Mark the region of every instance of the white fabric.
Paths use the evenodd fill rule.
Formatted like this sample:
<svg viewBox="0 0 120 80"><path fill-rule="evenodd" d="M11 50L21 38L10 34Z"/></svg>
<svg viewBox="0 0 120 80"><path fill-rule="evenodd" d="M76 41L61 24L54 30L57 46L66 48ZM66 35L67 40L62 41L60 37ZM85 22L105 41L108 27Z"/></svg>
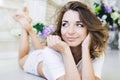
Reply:
<svg viewBox="0 0 120 80"><path fill-rule="evenodd" d="M62 55L61 57L60 53L57 52L52 49L51 49L47 47L46 48L42 50L38 50L34 51L33 52L29 54L28 58L25 63L23 67L25 72L27 72L33 74L38 75L37 68L38 64L42 61L43 61L43 70L42 68L43 73L48 80L55 80L61 76L65 74L64 65L63 66Z"/></svg>
<svg viewBox="0 0 120 80"><path fill-rule="evenodd" d="M23 67L24 71L28 73L32 73L33 74L38 75L37 68L38 64L43 60L42 57L42 50L37 50L29 54L27 59Z"/></svg>
<svg viewBox="0 0 120 80"><path fill-rule="evenodd" d="M44 53L43 58L43 72L47 79L50 80L55 80L61 76L65 74L64 66L62 58L62 56L60 55L61 54L57 52L52 49L48 48L49 47L46 47L43 53Z"/></svg>
<svg viewBox="0 0 120 80"><path fill-rule="evenodd" d="M64 64L62 58L61 54L55 51L54 50L47 47L46 48L42 50L38 50L33 52L30 54L29 55L29 56L24 65L24 68L25 72L31 73L37 75L38 75L37 70L37 66L42 60L43 62L43 67L42 69L43 73L48 80L55 80L61 76L65 74ZM93 60L92 61L94 71L96 76L100 78L101 78L101 73L103 65L104 60L104 56L102 56ZM79 61L79 63L77 65L78 70L79 70L80 72L81 68L82 61Z"/></svg>
<svg viewBox="0 0 120 80"><path fill-rule="evenodd" d="M104 61L104 56L101 56L101 57L94 59L92 62L95 75L101 79L101 74Z"/></svg>

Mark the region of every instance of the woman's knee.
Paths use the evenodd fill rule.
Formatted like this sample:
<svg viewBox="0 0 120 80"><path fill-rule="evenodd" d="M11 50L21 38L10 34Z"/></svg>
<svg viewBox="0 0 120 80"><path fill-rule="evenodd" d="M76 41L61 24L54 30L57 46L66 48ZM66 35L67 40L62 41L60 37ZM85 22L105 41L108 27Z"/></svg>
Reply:
<svg viewBox="0 0 120 80"><path fill-rule="evenodd" d="M24 58L19 58L18 61L19 67L23 69L23 67L27 58L27 56L22 57Z"/></svg>

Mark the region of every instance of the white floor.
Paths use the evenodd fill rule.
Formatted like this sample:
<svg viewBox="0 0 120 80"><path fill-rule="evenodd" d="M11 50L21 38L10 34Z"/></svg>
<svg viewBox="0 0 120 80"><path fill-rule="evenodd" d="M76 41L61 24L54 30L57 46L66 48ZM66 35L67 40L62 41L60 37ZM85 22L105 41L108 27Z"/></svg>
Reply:
<svg viewBox="0 0 120 80"><path fill-rule="evenodd" d="M11 56L7 56L9 57L5 56L8 58L0 58L0 80L43 80L42 78L29 74L26 73L21 70L18 65L17 60L17 56L15 55ZM100 80L120 80L120 74L119 76L120 72L120 51L112 50L113 51L108 50L106 56L103 68L102 75L102 79ZM10 52L9 54L11 54ZM16 53L17 55L17 52Z"/></svg>
<svg viewBox="0 0 120 80"><path fill-rule="evenodd" d="M17 58L12 58L14 57L10 58L10 57L7 59L0 59L0 80L45 80L37 76L26 73L22 71L19 67L17 62Z"/></svg>
<svg viewBox="0 0 120 80"><path fill-rule="evenodd" d="M102 80L120 80L120 49L119 51L115 50L110 51L112 50L107 50L107 52L104 63L103 67L102 76Z"/></svg>

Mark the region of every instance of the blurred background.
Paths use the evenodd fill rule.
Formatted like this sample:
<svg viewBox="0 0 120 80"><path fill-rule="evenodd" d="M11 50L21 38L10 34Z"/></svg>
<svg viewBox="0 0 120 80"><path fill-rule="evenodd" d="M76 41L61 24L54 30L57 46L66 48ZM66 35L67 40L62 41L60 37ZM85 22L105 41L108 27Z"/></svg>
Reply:
<svg viewBox="0 0 120 80"><path fill-rule="evenodd" d="M22 79L29 80L43 80L38 77L26 74L19 69L17 62L18 51L19 43L19 39L21 27L18 23L13 20L13 15L15 15L17 13L21 13L22 7L25 6L29 9L29 15L33 20L32 25L39 21L49 25L50 24L54 24L54 22L56 15L57 10L62 6L69 1L73 1L71 0L0 0L0 80L9 80L7 79L14 80L24 80ZM89 6L90 10L94 12L97 17L99 17L103 24L107 24L108 25L109 33L109 38L106 50L106 53L105 60L102 72L102 79L100 80L120 80L120 75L119 77L120 71L120 4L120 0L77 0L75 1L80 1L84 3ZM74 1L76 0L72 0Z"/></svg>

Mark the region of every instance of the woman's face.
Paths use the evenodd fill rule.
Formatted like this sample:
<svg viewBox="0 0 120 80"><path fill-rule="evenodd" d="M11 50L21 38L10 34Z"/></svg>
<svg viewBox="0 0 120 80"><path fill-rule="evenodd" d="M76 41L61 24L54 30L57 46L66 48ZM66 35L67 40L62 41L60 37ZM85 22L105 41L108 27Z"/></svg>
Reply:
<svg viewBox="0 0 120 80"><path fill-rule="evenodd" d="M87 29L79 18L79 13L77 11L69 10L66 12L65 13L63 16L62 23L61 27L62 25L61 30L61 34L63 39L68 45L72 47L76 47L79 46L86 37L87 35Z"/></svg>

